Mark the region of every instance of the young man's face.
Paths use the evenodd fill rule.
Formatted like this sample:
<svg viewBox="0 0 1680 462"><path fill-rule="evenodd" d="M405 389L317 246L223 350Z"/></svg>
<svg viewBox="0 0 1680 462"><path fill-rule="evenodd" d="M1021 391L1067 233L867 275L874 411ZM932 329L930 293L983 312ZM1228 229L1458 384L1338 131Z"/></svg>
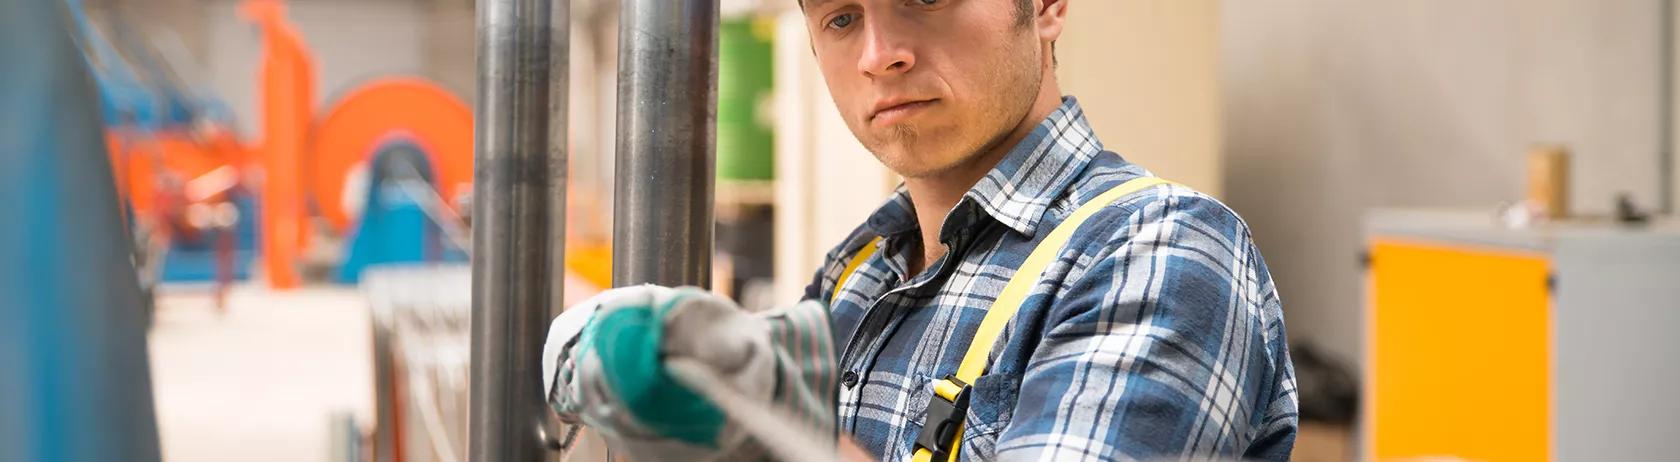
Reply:
<svg viewBox="0 0 1680 462"><path fill-rule="evenodd" d="M1033 10L1022 12L1017 0L803 0L813 50L836 105L853 134L889 168L909 179L934 175L959 166L1002 140L1022 121L1040 91L1046 69L1040 34L1035 32Z"/></svg>

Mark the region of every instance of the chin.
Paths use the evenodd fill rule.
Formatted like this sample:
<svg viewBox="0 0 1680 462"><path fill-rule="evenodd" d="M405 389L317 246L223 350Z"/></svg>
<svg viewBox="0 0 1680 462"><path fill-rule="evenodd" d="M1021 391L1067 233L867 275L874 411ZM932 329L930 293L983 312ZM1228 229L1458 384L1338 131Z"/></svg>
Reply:
<svg viewBox="0 0 1680 462"><path fill-rule="evenodd" d="M876 156L888 169L905 178L921 178L935 176L951 170L961 163L962 159L943 153L929 153L925 151L918 152L913 149L906 149L896 147L875 151Z"/></svg>
<svg viewBox="0 0 1680 462"><path fill-rule="evenodd" d="M906 178L920 178L934 176L952 169L960 164L964 158L960 153L949 151L946 146L924 146L919 143L890 143L883 145L866 146L883 165L895 173Z"/></svg>

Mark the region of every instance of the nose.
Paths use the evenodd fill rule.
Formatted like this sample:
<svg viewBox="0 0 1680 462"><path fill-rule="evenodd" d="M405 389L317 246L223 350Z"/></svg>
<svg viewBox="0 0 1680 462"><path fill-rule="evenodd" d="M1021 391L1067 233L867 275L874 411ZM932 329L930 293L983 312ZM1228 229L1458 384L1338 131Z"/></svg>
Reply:
<svg viewBox="0 0 1680 462"><path fill-rule="evenodd" d="M901 34L893 32L883 21L865 21L864 49L858 61L859 71L865 75L872 78L905 74L915 65L915 57L914 53Z"/></svg>

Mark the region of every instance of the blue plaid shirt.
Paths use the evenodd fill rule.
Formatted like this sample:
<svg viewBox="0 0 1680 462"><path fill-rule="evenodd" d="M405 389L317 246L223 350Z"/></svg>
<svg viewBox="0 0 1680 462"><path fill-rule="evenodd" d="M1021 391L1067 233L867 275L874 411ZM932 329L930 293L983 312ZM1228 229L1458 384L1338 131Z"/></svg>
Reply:
<svg viewBox="0 0 1680 462"><path fill-rule="evenodd" d="M1150 189L1108 206L1082 226L1051 265L992 349L989 367L973 385L959 457L968 460L1022 460L1233 458L1288 459L1297 428L1295 381L1286 346L1280 300L1245 223L1219 201L1180 185ZM933 380L953 374L989 305L1037 243L1081 203L1127 180L1151 173L1103 149L1089 127L1076 100L1070 97L967 193L948 216L939 237L950 251L921 274L908 274L909 259L922 245L910 197L901 189L831 253L805 296L829 301L848 260L876 236L882 237L879 251L862 264L830 308L834 344L839 352L838 427L885 461L909 460L923 422Z"/></svg>

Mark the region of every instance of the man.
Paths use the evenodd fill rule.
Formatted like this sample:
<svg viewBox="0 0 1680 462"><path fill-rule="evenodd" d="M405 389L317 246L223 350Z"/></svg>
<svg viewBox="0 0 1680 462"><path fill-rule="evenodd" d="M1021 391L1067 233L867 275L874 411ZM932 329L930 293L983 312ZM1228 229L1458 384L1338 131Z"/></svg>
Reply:
<svg viewBox="0 0 1680 462"><path fill-rule="evenodd" d="M1070 0L803 0L812 49L847 127L881 162L906 179L898 192L830 253L801 305L754 318L701 293L648 287L617 290L584 305L595 312L584 335L551 334L550 397L564 416L590 421L631 455L674 458L688 450L730 458L750 453L751 439L668 374L660 358L692 356L724 373L734 390L803 414L818 427L833 428L875 459L892 460L1086 459L1289 458L1296 429L1296 398L1278 297L1245 224L1221 202L1173 184L1121 191L1153 175L1101 148L1074 97L1063 97L1055 77L1054 45L1064 26ZM1005 305L1015 309L1006 326L979 347L984 374L957 381L984 317ZM1048 249L1042 267L1020 270L1041 246ZM1023 279L1025 296L1004 295L1012 279ZM1060 227L1070 230L1063 241L1044 242ZM962 391L937 396L928 389L943 386Z"/></svg>

